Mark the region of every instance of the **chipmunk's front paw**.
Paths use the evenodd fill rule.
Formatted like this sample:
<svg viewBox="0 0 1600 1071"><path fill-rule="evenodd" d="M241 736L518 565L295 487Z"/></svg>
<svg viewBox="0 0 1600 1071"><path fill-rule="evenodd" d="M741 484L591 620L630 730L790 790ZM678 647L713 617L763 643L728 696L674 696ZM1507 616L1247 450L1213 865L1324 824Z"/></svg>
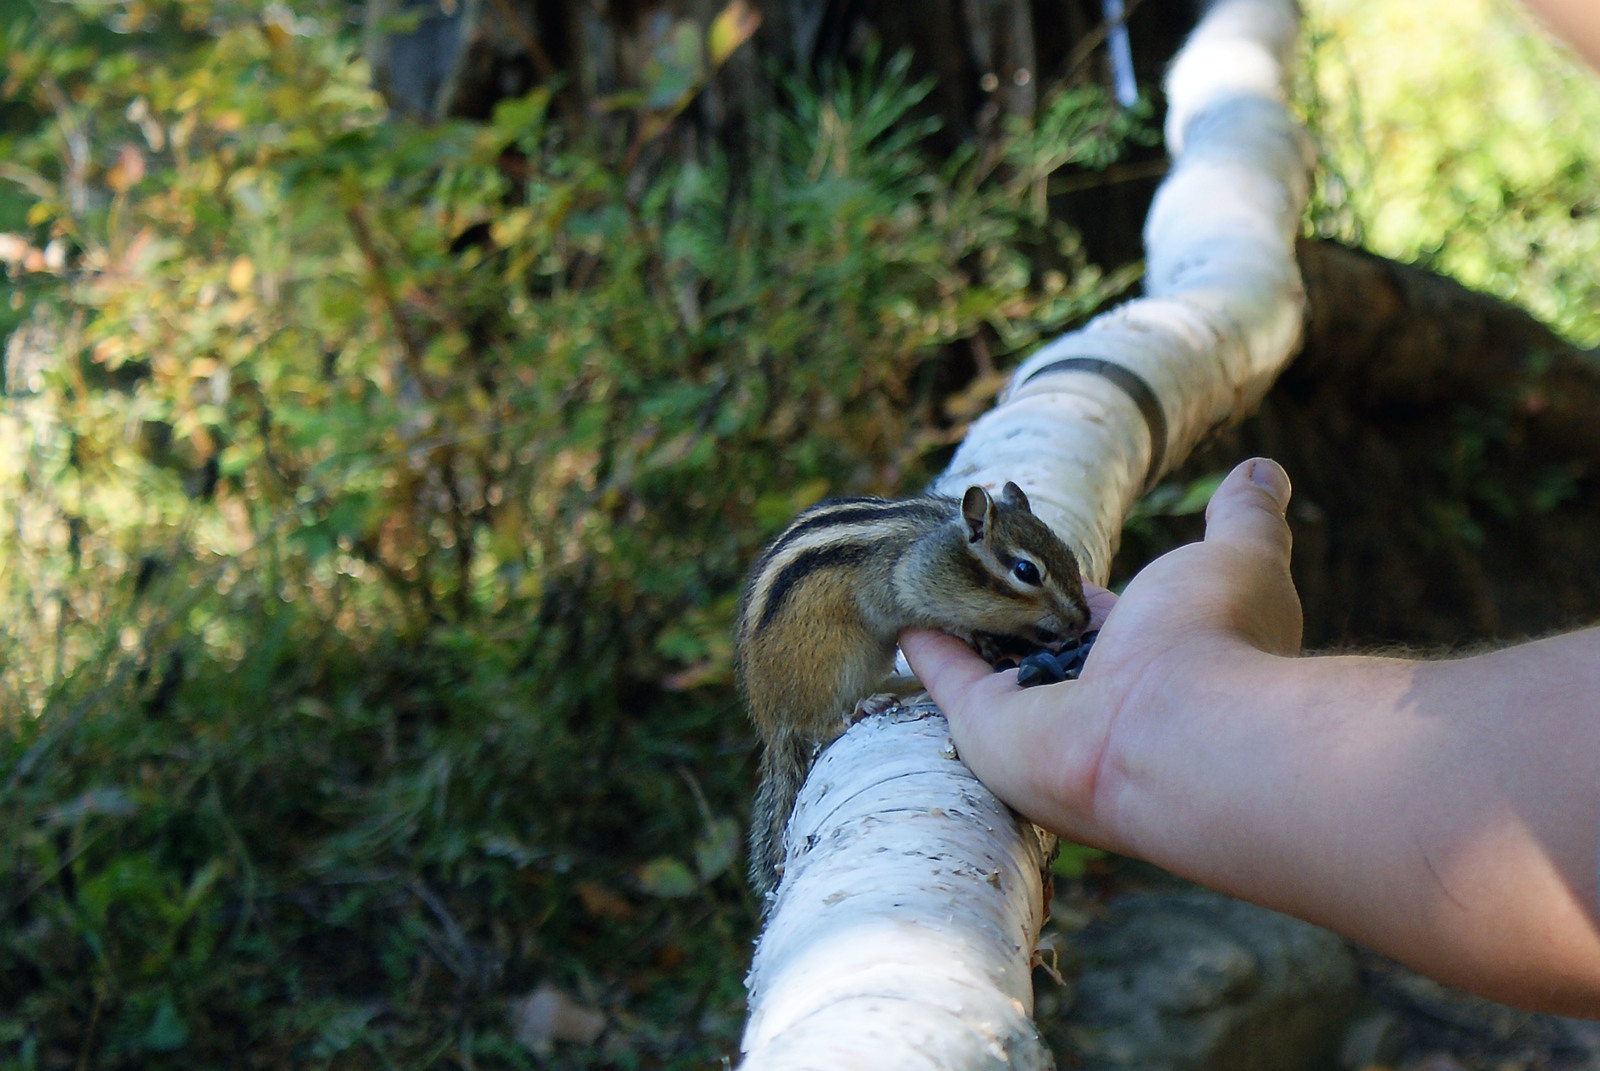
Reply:
<svg viewBox="0 0 1600 1071"><path fill-rule="evenodd" d="M854 709L847 717L847 724L854 724L862 719L886 712L900 704L900 697L891 693L878 693L861 699L856 704Z"/></svg>

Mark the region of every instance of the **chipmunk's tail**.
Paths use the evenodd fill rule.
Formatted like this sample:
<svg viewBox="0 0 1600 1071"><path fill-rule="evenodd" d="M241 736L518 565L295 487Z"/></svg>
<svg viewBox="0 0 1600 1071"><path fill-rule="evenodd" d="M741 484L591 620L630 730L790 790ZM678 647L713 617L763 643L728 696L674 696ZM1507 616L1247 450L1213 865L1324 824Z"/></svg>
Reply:
<svg viewBox="0 0 1600 1071"><path fill-rule="evenodd" d="M749 841L749 880L760 901L764 916L781 877L784 857L784 834L800 788L811 764L814 746L792 733L782 733L766 745L761 762L759 783L754 800Z"/></svg>

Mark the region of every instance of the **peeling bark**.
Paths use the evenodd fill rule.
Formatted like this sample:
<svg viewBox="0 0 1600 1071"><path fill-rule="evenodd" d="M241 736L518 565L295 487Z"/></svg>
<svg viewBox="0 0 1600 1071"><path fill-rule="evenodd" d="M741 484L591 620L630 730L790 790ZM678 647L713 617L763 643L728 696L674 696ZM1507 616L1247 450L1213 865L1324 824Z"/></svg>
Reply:
<svg viewBox="0 0 1600 1071"><path fill-rule="evenodd" d="M1054 841L1020 820L982 786L955 754L945 720L931 703L918 703L866 719L849 730L850 745L827 749L811 772L787 831L785 874L747 978L750 1014L742 1044L745 1071L784 1069L1001 1069L1041 1071L1055 1066L1031 1019L1031 956L1044 920L1043 871Z"/></svg>

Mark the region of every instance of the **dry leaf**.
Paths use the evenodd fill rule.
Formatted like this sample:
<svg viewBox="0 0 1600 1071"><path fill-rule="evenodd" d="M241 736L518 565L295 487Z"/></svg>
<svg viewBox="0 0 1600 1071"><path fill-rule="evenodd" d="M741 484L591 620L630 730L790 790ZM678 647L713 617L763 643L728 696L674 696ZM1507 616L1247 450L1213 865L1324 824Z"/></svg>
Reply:
<svg viewBox="0 0 1600 1071"><path fill-rule="evenodd" d="M718 681L726 678L728 667L727 658L710 658L662 677L659 682L662 688L669 692L680 692L687 691L710 681Z"/></svg>
<svg viewBox="0 0 1600 1071"><path fill-rule="evenodd" d="M621 921L631 919L635 913L634 907L620 894L596 882L584 881L578 884L576 890L586 912L593 917Z"/></svg>
<svg viewBox="0 0 1600 1071"><path fill-rule="evenodd" d="M143 154L133 145L125 144L119 149L116 162L107 174L106 183L116 194L124 193L138 183L145 175L145 163Z"/></svg>
<svg viewBox="0 0 1600 1071"><path fill-rule="evenodd" d="M508 1009L514 1038L536 1054L547 1055L552 1051L555 1042L562 1041L586 1045L592 1044L605 1028L606 1018L602 1013L578 1003L553 986L543 985L523 997L512 999Z"/></svg>
<svg viewBox="0 0 1600 1071"><path fill-rule="evenodd" d="M713 68L719 67L736 49L754 33L761 23L761 16L743 0L735 0L714 18L708 33L709 65Z"/></svg>

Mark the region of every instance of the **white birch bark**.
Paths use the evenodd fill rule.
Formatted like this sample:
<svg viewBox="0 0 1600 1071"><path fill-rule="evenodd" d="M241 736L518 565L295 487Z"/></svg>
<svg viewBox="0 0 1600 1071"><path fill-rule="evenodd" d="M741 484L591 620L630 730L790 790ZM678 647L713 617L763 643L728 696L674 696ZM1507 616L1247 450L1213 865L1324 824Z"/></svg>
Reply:
<svg viewBox="0 0 1600 1071"><path fill-rule="evenodd" d="M1177 464L1210 430L1249 414L1299 344L1304 299L1293 250L1311 164L1306 138L1284 107L1286 73L1298 22L1294 0L1219 0L1206 13L1169 72L1167 142L1175 164L1156 196L1146 226L1146 294L1040 349L1019 368L1002 403L976 423L935 488L958 495L970 484L1020 483L1038 513L1072 544L1089 578L1104 582L1124 514L1150 478ZM747 979L750 1015L742 1044L745 1071L1043 1068L1054 1066L1032 1023L1031 957L1042 923L1042 869L1051 841L997 802L955 758L943 717L929 704L864 719L824 752L802 791L786 835L786 869ZM1143 412L1133 389L1092 370L1034 372L1073 358L1100 359L1132 372L1149 388Z"/></svg>

